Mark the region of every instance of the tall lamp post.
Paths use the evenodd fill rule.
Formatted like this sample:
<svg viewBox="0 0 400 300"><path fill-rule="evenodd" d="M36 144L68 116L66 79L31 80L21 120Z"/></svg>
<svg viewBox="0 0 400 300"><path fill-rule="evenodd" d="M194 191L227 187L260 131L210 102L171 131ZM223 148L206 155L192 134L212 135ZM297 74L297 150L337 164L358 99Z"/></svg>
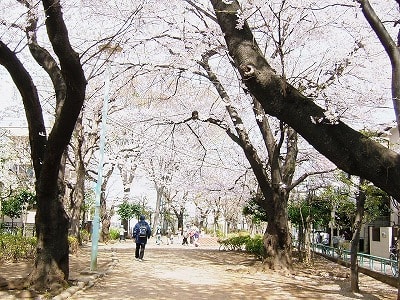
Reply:
<svg viewBox="0 0 400 300"><path fill-rule="evenodd" d="M92 237L91 260L90 271L97 271L97 262L98 248L99 236L100 222L101 190L103 178L103 169L104 153L106 130L108 107L109 94L111 77L111 67L109 63L109 60L112 56L114 54L121 51L123 49L118 45L112 45L108 43L100 47L100 51L104 51L107 55L106 63L107 65L105 84L104 97L102 111L102 122L100 132L99 157L98 171L97 180L95 188L95 208L92 226Z"/></svg>

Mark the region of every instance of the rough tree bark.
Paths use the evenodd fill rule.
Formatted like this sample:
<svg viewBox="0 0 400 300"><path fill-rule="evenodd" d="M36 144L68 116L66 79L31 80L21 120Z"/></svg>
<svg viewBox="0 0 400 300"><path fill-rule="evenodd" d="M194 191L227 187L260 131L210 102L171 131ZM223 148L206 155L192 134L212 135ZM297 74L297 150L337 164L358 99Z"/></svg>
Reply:
<svg viewBox="0 0 400 300"><path fill-rule="evenodd" d="M324 109L315 104L313 100L303 95L275 72L262 54L246 21L242 27L237 28L239 5L237 1L230 1L210 0L213 6L231 56L248 90L261 104L266 113L275 117L288 124L308 141L314 148L333 162L341 169L350 174L354 174L369 180L392 196L400 202L400 155L367 137L361 133L351 128L339 120L332 120L326 115Z"/></svg>
<svg viewBox="0 0 400 300"><path fill-rule="evenodd" d="M102 226L101 228L100 237L100 241L104 242L108 242L109 238L109 233L111 222L111 218L114 213L114 205L112 204L110 208L111 209L107 209L107 199L105 193L108 182L111 177L112 173L114 172L115 164L113 164L115 163L111 164L111 168L103 175L103 181L101 186L100 205L100 217Z"/></svg>
<svg viewBox="0 0 400 300"><path fill-rule="evenodd" d="M199 63L207 73L207 77L213 84L221 97L225 102L226 109L236 130L236 135L227 128L225 129L229 137L242 148L245 155L257 179L258 184L263 194L258 204L266 210L268 225L264 234L265 263L269 268L276 269L283 269L291 268L292 264L292 255L291 238L288 223L288 213L287 204L298 152L297 147L297 136L294 130L288 128L287 131L281 123L281 135L279 141L275 142L268 120L261 108L260 103L253 96L253 107L257 122L264 140L265 145L269 156L270 176L269 177L263 161L258 154L256 149L251 142L249 137L244 127L242 120L237 111L230 102L230 98L215 74L212 71L208 63L208 57L214 53L212 51L202 56L202 60ZM280 159L280 150L285 139L285 131L287 134L287 153L284 160ZM208 121L218 124L215 120L208 119Z"/></svg>
<svg viewBox="0 0 400 300"><path fill-rule="evenodd" d="M160 219L161 211L161 204L164 187L164 186L159 187L155 181L154 180L154 184L156 191L156 203L154 215L154 222L152 230L152 232L156 232L157 226L160 225L161 225L161 217Z"/></svg>
<svg viewBox="0 0 400 300"><path fill-rule="evenodd" d="M62 285L54 285L55 281L65 285L69 275L68 218L64 210L62 200L59 196L58 177L62 155L70 139L85 96L86 82L78 55L72 48L69 42L67 30L63 20L60 3L56 0L42 0L46 16L46 25L48 36L54 51L58 58L63 79L66 84L66 90L65 98L61 99L62 103L58 102L55 123L47 139L41 107L36 88L29 75L15 54L5 44L0 41L0 62L8 71L21 94L28 123L31 152L36 179L37 211L36 218L37 240L38 238L37 253L33 269L25 283L30 286L39 290L51 290Z"/></svg>
<svg viewBox="0 0 400 300"><path fill-rule="evenodd" d="M353 227L353 236L352 236L350 253L351 257L351 263L350 267L351 273L351 288L352 292L358 293L360 291L359 286L358 262L357 258L360 236L365 207L366 197L365 193L363 189L364 179L360 178L358 194L356 197L356 213L354 222Z"/></svg>
<svg viewBox="0 0 400 300"><path fill-rule="evenodd" d="M181 202L174 203L172 198L171 200L170 198L170 206L174 213L178 221L177 228L180 232L182 235L184 228L184 222L183 224L184 219L184 215L186 211L185 206L187 202L187 200L188 192L186 191L183 196ZM201 219L200 224L200 228L203 228L202 220L204 220L200 217Z"/></svg>
<svg viewBox="0 0 400 300"><path fill-rule="evenodd" d="M85 178L86 170L82 153L83 137L82 117L82 113L81 113L76 123L75 131L76 139L76 144L74 148L75 159L74 160L74 164L76 176L76 182L73 191L73 195L71 200L70 223L70 234L77 237L80 244L82 243L79 231L82 206L84 202L85 182Z"/></svg>
<svg viewBox="0 0 400 300"><path fill-rule="evenodd" d="M157 196L156 195L156 200L154 216L152 232L156 232L157 228L159 225L164 226L160 223L164 220L161 220L162 208L162 200L165 192L166 186L164 181L163 180L159 180L156 175L156 170L157 166L155 166L155 163L153 159L151 159L150 162L150 167L148 170L150 177L152 177ZM161 164L157 167L164 168Z"/></svg>

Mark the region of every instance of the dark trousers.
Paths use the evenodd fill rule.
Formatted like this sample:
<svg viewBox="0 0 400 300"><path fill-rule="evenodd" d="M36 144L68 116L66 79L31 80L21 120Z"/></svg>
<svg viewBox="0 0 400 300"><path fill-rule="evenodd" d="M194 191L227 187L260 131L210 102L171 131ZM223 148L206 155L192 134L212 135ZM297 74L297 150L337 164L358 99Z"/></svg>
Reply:
<svg viewBox="0 0 400 300"><path fill-rule="evenodd" d="M143 243L136 243L135 256L135 258L143 259L145 247L145 244Z"/></svg>

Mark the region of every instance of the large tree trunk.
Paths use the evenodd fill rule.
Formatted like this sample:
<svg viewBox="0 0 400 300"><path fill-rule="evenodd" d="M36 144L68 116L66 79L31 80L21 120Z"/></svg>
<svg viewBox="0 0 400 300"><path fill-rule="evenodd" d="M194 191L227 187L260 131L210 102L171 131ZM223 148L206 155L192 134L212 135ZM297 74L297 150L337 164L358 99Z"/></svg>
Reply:
<svg viewBox="0 0 400 300"><path fill-rule="evenodd" d="M30 275L30 281L36 288L50 288L55 279L65 283L69 276L68 218L64 210L63 204L58 195L57 179L62 155L69 142L85 97L86 81L77 53L71 48L68 38L68 33L62 18L61 6L58 1L50 0L43 0L43 4L46 14L46 25L48 34L54 50L59 59L66 86L65 102L59 105L55 122L47 141L43 164L41 170L34 169L37 179L36 189L38 206L36 218L36 224L38 241L37 252L34 268Z"/></svg>
<svg viewBox="0 0 400 300"><path fill-rule="evenodd" d="M199 222L199 226L200 230L207 227L206 220L207 222L207 217L209 212L207 209L204 213L203 209L199 208L200 211L199 216L200 220ZM182 217L182 221L183 219L183 213L182 209L184 209L185 208L181 208L180 214Z"/></svg>
<svg viewBox="0 0 400 300"><path fill-rule="evenodd" d="M111 164L110 169L108 169L106 173L103 176L103 181L101 186L100 203L100 221L102 225L99 240L103 242L108 242L110 236L109 235L109 231L111 223L111 218L114 213L114 205L112 204L110 209L108 211L107 206L107 200L105 196L105 192L108 182L110 178L113 173L115 166L115 164Z"/></svg>
<svg viewBox="0 0 400 300"><path fill-rule="evenodd" d="M8 49L6 45L0 41L0 63L7 68L21 94L28 123L31 152L36 179L37 208L36 217L36 225L38 242L36 259L33 269L25 283L33 288L50 291L55 288L53 282L59 282L65 284L69 274L68 219L63 206L58 185L58 177L62 155L68 144L85 97L86 82L78 55L72 48L69 42L67 30L63 20L60 3L55 0L43 0L43 4L46 15L46 24L47 32L55 54L57 55L60 63L63 79L66 84L65 98L56 99L63 102L57 104L56 118L51 132L47 140L40 101L36 89L29 75L14 53Z"/></svg>
<svg viewBox="0 0 400 300"><path fill-rule="evenodd" d="M351 242L351 267L350 265L351 273L351 288L352 292L358 293L360 291L359 286L358 266L358 262L357 258L358 250L360 235L364 213L365 202L366 200L366 196L362 186L365 181L360 177L359 189L358 194L356 198L356 214L354 224L353 226L354 228L353 234Z"/></svg>
<svg viewBox="0 0 400 300"><path fill-rule="evenodd" d="M215 74L211 69L208 62L209 57L213 55L214 51L210 51L204 55L199 63L207 73L208 78L214 85L222 99L224 99L226 109L236 130L236 135L228 128L226 131L230 138L242 148L246 157L250 164L256 178L263 197L259 197L259 205L264 208L267 214L268 225L264 237L265 262L272 269L292 268L292 257L291 240L288 225L287 203L288 195L287 186L290 186L295 168L295 163L297 155L297 137L295 132L289 128L288 133L288 143L286 159L284 164L281 163L280 156L280 149L284 139L285 131L282 125L281 130L281 140L276 144L268 122L264 113L258 110L262 107L255 97L253 101L254 112L256 116L262 115L262 119L256 117L258 125L262 134L268 152L271 178L268 177L264 163L258 154L256 149L253 145L246 131L241 118L236 109L231 103L230 98Z"/></svg>
<svg viewBox="0 0 400 300"><path fill-rule="evenodd" d="M219 224L219 220L220 214L219 210L215 210L213 216L213 232L215 236L216 236L220 228Z"/></svg>
<svg viewBox="0 0 400 300"><path fill-rule="evenodd" d="M39 184L37 198L42 200L38 204L35 221L38 241L37 248L37 254L33 270L29 275L30 279L27 283L27 286L33 285L36 289L41 290L58 288L62 288L69 276L69 257L68 234L68 218L63 207L62 201L55 201L57 198L57 189L48 189L48 184L43 184L42 189ZM53 285L56 281L60 284L57 286Z"/></svg>
<svg viewBox="0 0 400 300"><path fill-rule="evenodd" d="M292 265L292 255L291 238L288 225L288 221L287 204L279 193L274 193L273 199L265 208L267 209L268 225L264 237L264 247L266 252L265 263L272 269L290 269Z"/></svg>
<svg viewBox="0 0 400 300"><path fill-rule="evenodd" d="M0 42L0 63L6 67L12 77L22 96L28 122L32 157L35 173L37 179L36 186L37 203L36 222L37 237L38 241L35 263L32 271L25 282L26 286L30 286L39 290L49 289L55 281L65 283L69 275L69 253L67 233L68 225L68 219L63 208L63 203L59 196L58 177L62 154L67 144L67 139L60 139L65 143L55 143L56 132L52 135L52 139L47 142L48 147L45 152L46 138L46 132L39 100L35 87L29 75L13 52L8 49L6 45ZM68 134L68 125L65 130L62 134Z"/></svg>
<svg viewBox="0 0 400 300"><path fill-rule="evenodd" d="M311 243L311 229L312 231L311 224L310 216L309 214L306 218L306 227L305 234L304 253L304 262L308 264L311 262Z"/></svg>
<svg viewBox="0 0 400 300"><path fill-rule="evenodd" d="M298 229L298 240L297 245L299 256L299 261L302 262L304 258L303 257L302 252L305 246L305 233L306 231L304 222L303 222L299 224Z"/></svg>
<svg viewBox="0 0 400 300"><path fill-rule="evenodd" d="M279 75L275 71L268 63L262 53L246 21L242 27L236 25L240 23L238 11L241 11L238 1L229 1L211 0L220 26L224 35L231 57L249 91L261 104L265 112L287 123L300 134L318 151L347 173L360 176L372 182L400 202L400 155L367 137L361 133L352 129L339 120L333 120L325 115L325 110L320 107L311 99L304 96Z"/></svg>
<svg viewBox="0 0 400 300"><path fill-rule="evenodd" d="M85 183L85 167L82 160L76 160L76 183L73 195L73 202L74 206L72 207L70 225L70 235L78 237L79 242L81 242L79 233L80 221L81 214L84 201Z"/></svg>
<svg viewBox="0 0 400 300"><path fill-rule="evenodd" d="M106 199L103 192L101 193L100 202L100 217L102 226L101 228L100 237L100 241L103 242L107 243L109 241L110 235L110 231L111 219L113 212L114 208L112 204L110 211L108 211L106 203Z"/></svg>
<svg viewBox="0 0 400 300"><path fill-rule="evenodd" d="M152 232L156 232L157 227L161 224L161 220L160 216L161 210L161 205L162 197L164 193L164 188L163 186L159 187L158 186L156 182L154 182L156 190L156 202L154 216Z"/></svg>
<svg viewBox="0 0 400 300"><path fill-rule="evenodd" d="M184 209L180 211L176 216L177 216L178 226L178 230L180 230L180 233L183 234L184 226Z"/></svg>
<svg viewBox="0 0 400 300"><path fill-rule="evenodd" d="M85 179L86 169L84 164L82 152L83 138L82 117L82 113L81 113L76 123L75 130L76 144L74 148L75 160L75 165L76 183L73 192L71 201L70 226L70 234L77 237L80 244L81 242L79 231L80 227L80 220L85 191Z"/></svg>

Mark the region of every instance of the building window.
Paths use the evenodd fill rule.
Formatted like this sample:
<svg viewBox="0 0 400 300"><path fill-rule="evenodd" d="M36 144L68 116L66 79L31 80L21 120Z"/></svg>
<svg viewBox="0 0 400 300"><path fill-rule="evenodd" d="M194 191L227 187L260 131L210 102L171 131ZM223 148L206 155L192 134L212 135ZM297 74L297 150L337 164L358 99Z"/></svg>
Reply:
<svg viewBox="0 0 400 300"><path fill-rule="evenodd" d="M380 227L373 227L372 230L372 241L376 241L379 242L380 240Z"/></svg>

